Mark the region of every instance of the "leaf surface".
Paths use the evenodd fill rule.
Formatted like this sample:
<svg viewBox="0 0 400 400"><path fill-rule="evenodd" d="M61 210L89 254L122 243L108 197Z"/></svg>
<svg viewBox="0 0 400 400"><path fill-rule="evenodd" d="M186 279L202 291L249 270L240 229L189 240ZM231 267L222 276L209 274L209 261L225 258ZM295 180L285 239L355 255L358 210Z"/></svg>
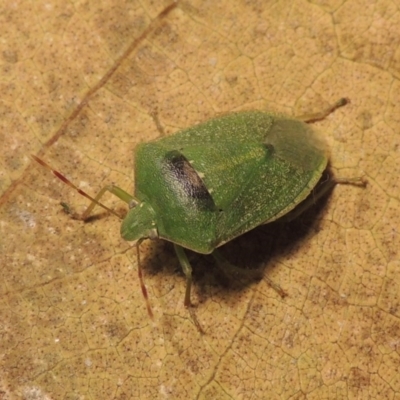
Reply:
<svg viewBox="0 0 400 400"><path fill-rule="evenodd" d="M394 1L340 1L202 2L178 3L138 1L67 2L57 0L45 2L3 2L0 12L1 61L0 260L2 275L0 286L0 392L4 399L71 399L78 398L107 399L173 399L400 398L400 361L398 334L400 327L400 238L399 234L400 116L400 12ZM225 251L237 265L252 268L264 265L264 278L258 283L226 286L210 259L190 255L195 272L193 295L197 316L207 334L200 336L183 305L185 282L169 244L146 242L141 246L147 288L156 318L149 320L137 277L136 252L120 238L118 219L97 210L98 218L86 224L69 218L58 204L62 201L81 212L88 202L31 160L29 154L37 154L92 195L111 182L130 192L133 186L132 155L137 143L160 137L160 126L166 135L219 114L246 109L270 110L295 115L319 111L345 95L352 102L313 126L330 146L332 171L339 177L366 176L368 187L337 186L326 202L289 227L261 228L233 242ZM103 202L120 212L125 207L118 200L106 195ZM269 278L288 294L283 300L268 284Z"/></svg>

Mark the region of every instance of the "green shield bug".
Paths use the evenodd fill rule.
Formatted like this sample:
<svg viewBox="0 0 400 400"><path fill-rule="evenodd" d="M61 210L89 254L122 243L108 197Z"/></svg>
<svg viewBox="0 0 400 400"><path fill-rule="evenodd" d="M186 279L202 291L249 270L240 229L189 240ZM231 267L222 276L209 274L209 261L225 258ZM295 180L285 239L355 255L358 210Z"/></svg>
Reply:
<svg viewBox="0 0 400 400"><path fill-rule="evenodd" d="M94 199L81 190L39 158L32 156L40 164L51 170L59 178L93 202L79 218L84 220L88 218L95 205L99 205L112 212L98 201L107 190L129 204L129 210L121 225L121 235L126 241L137 241L138 272L149 315L152 315L141 273L139 245L144 239L162 239L172 242L186 278L185 307L189 307L192 278L192 270L184 249L204 254L213 253L218 262L222 260L216 249L236 237L260 225L271 222L287 214L302 202L299 212L339 181L333 179L309 201L305 201L319 180L327 166L328 158L325 145L305 122L322 119L336 108L346 104L346 100L342 99L323 113L303 117L302 120L260 111L247 111L224 115L183 130L173 135L138 145L135 151L135 192L134 196L113 185L104 187ZM194 314L191 312L193 320L200 331L202 330ZM363 183L362 179L354 179L349 182ZM344 184L350 180L341 180Z"/></svg>

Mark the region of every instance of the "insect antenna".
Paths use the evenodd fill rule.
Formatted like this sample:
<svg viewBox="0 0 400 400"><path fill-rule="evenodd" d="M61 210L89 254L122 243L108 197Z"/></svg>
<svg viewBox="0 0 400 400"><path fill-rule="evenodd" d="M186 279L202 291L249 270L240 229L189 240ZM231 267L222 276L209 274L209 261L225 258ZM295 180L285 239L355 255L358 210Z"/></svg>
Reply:
<svg viewBox="0 0 400 400"><path fill-rule="evenodd" d="M58 171L52 168L51 166L41 159L34 155L31 155L31 158L44 167L52 172L56 177L69 186L77 191L81 195L92 201L93 206L95 204L101 207L121 219L121 218L116 212L104 205L94 198L79 188L68 179L62 174ZM76 214L72 215L74 219L86 220L88 215L87 210L82 215ZM62 203L63 208L66 209L65 204L66 203ZM88 210L94 208L89 206Z"/></svg>
<svg viewBox="0 0 400 400"><path fill-rule="evenodd" d="M74 184L61 173L53 168L43 160L34 155L30 156L42 166L51 171L56 177L69 186L74 189L80 194L88 199L92 202L83 214L79 215L74 214L71 216L75 219L86 220L90 212L96 204L121 219L121 217L114 211L101 203L96 199L102 196L105 191L109 191L128 203L132 200L132 196L120 189L111 185L103 188L95 198L89 195ZM137 256L138 274L141 290L146 303L148 315L153 319L153 313L150 304L146 287L144 283L142 270L140 256L140 250L139 246L144 239L141 239L136 242ZM71 213L69 206L65 203L61 203L62 206L67 213Z"/></svg>
<svg viewBox="0 0 400 400"><path fill-rule="evenodd" d="M140 257L140 245L144 239L138 239L136 243L137 258L138 270L138 275L141 288L144 299L145 299L147 311L150 318L153 319L153 314L151 306L148 297L148 293L146 287L144 283L141 264Z"/></svg>

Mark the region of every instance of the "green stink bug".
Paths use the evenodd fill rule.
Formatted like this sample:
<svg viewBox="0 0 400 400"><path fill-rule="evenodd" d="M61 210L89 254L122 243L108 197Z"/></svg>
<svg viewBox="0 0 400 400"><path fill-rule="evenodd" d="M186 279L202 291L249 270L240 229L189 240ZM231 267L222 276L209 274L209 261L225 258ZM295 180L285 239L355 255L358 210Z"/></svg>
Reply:
<svg viewBox="0 0 400 400"><path fill-rule="evenodd" d="M135 150L135 196L113 185L105 186L94 199L79 189L43 161L33 156L36 161L48 168L61 179L92 201L80 219L86 220L95 205L103 205L98 201L107 190L129 204L129 210L121 225L121 235L127 241L137 241L138 268L143 294L147 298L146 290L142 281L139 251L141 240L159 238L172 242L186 278L185 306L189 308L192 277L192 270L184 249L189 249L202 254L213 254L219 262L222 256L215 253L216 249L236 237L260 225L274 221L293 210L297 205L305 200L318 182L327 166L328 158L325 145L307 124L301 120L259 111L244 111L215 118L167 137L150 142L139 144ZM303 117L307 121L320 119L347 102L342 99L324 113ZM192 313L194 322L201 331L200 325ZM147 301L148 313L152 315L151 309ZM338 181L331 181L330 188Z"/></svg>

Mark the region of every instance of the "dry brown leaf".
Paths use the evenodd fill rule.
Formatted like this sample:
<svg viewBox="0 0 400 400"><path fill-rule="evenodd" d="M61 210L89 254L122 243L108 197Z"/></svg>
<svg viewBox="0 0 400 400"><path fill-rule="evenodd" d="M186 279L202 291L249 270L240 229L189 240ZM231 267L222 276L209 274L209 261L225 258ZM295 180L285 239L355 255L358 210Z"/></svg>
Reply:
<svg viewBox="0 0 400 400"><path fill-rule="evenodd" d="M1 96L0 225L1 230L0 337L0 398L5 399L190 399L382 398L400 399L400 235L399 199L400 151L400 9L391 0L215 2L89 1L70 2L51 0L46 2L4 1L0 11ZM236 288L222 285L212 263L202 256L192 258L196 272L193 294L197 315L207 334L201 336L183 306L185 282L169 244L143 243L145 278L155 316L154 323L148 318L136 275L136 253L119 235L119 221L109 214L87 224L69 219L58 204L61 200L82 211L88 202L31 161L29 154L38 154L91 194L112 181L129 191L132 187L132 153L137 143L160 136L152 114L168 134L222 112L252 108L269 109L294 115L321 109L345 95L352 103L314 125L330 144L333 171L340 176L367 176L368 188L338 186L315 217L279 231L283 233L299 229L300 234L278 237L265 227L235 242L239 264L266 264L265 274L289 294L283 300L265 281ZM117 210L123 206L109 195L104 202Z"/></svg>

